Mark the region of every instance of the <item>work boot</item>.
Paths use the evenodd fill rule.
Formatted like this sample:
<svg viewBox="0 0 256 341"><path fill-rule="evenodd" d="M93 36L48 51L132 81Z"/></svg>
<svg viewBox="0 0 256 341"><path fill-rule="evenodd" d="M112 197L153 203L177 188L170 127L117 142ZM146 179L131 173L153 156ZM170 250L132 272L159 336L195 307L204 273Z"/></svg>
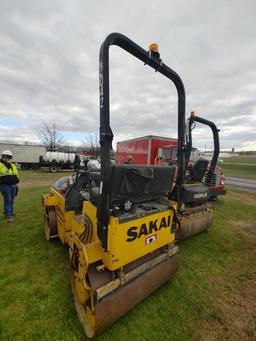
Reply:
<svg viewBox="0 0 256 341"><path fill-rule="evenodd" d="M7 218L6 216L6 222L9 223L13 221L13 217L12 216L8 216Z"/></svg>

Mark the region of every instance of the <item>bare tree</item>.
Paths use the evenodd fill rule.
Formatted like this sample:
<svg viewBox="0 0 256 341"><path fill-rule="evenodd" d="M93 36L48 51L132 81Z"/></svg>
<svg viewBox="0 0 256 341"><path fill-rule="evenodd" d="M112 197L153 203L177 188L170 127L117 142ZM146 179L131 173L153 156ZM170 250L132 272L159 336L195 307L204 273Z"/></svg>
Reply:
<svg viewBox="0 0 256 341"><path fill-rule="evenodd" d="M64 142L64 138L59 132L55 122L51 124L44 122L43 121L43 126L41 130L40 129L39 137L43 145L50 151L54 151L58 150L63 144Z"/></svg>
<svg viewBox="0 0 256 341"><path fill-rule="evenodd" d="M92 156L96 158L100 155L100 145L98 140L98 136L95 132L95 134L88 135L82 142L84 149L87 152Z"/></svg>

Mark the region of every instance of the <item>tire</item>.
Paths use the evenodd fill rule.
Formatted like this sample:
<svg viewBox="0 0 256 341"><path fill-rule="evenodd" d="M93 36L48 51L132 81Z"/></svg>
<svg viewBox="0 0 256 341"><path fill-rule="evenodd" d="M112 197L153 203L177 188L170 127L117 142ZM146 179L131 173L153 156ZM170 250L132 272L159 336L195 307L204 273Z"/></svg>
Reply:
<svg viewBox="0 0 256 341"><path fill-rule="evenodd" d="M58 166L56 165L51 165L50 168L50 172L53 173L57 173L58 171Z"/></svg>

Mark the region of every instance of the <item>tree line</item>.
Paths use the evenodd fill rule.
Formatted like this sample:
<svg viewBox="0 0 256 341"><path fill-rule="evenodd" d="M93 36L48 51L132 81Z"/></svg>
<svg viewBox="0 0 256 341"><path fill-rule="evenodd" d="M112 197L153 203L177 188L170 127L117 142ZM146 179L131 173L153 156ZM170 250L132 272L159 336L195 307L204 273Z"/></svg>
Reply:
<svg viewBox="0 0 256 341"><path fill-rule="evenodd" d="M88 153L94 157L98 157L100 152L100 147L98 139L97 134L92 134L88 136L83 140L81 142L81 146L72 146L67 144L63 136L60 132L55 122L50 124L45 122L44 121L42 127L39 133L39 138L42 144L46 147L47 151L75 152L81 153L82 152Z"/></svg>

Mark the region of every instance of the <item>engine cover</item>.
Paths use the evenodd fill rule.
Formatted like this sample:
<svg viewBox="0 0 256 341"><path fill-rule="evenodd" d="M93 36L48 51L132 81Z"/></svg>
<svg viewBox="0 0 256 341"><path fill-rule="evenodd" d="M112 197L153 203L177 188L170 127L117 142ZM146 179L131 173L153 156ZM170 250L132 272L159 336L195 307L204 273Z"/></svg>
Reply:
<svg viewBox="0 0 256 341"><path fill-rule="evenodd" d="M185 184L182 190L182 202L186 203L201 202L202 202L208 199L209 193L209 187L205 185L200 183L200 184Z"/></svg>

